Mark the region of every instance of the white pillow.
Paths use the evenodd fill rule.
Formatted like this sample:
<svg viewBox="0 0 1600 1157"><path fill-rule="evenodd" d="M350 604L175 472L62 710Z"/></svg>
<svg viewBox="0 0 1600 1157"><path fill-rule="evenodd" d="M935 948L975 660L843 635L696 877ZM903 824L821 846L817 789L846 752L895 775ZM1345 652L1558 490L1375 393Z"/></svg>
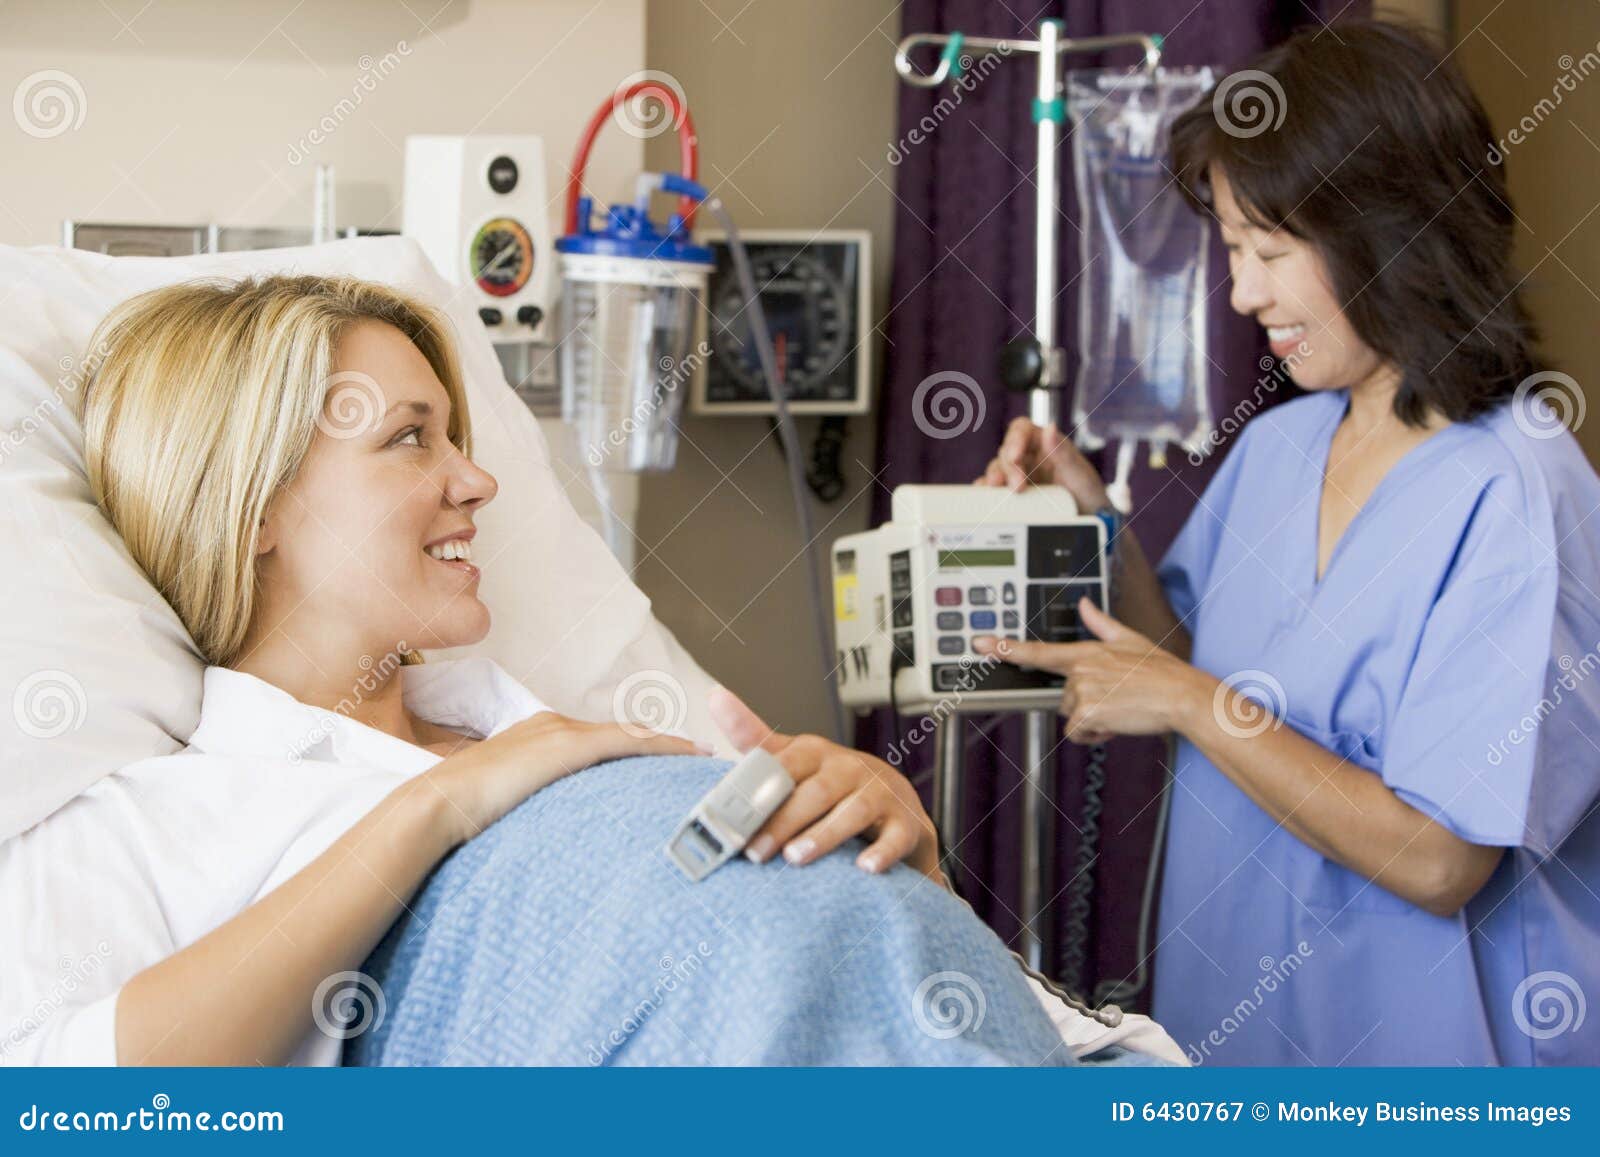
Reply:
<svg viewBox="0 0 1600 1157"><path fill-rule="evenodd" d="M475 456L500 482L499 497L481 512L475 553L485 561L481 590L493 613L493 628L483 644L446 653L490 655L556 710L585 719L613 719L618 712L725 747L704 707L711 681L651 613L649 603L569 503L551 470L548 448L537 421L507 385L482 324L408 237L344 240L317 247L175 258L118 258L56 247L0 248L0 591L0 842L38 822L98 779L135 760L180 749L198 722L204 664L176 615L144 576L89 495L76 405L80 365L94 327L114 305L140 291L191 278L285 272L355 275L406 290L446 310L455 330L473 420Z"/></svg>

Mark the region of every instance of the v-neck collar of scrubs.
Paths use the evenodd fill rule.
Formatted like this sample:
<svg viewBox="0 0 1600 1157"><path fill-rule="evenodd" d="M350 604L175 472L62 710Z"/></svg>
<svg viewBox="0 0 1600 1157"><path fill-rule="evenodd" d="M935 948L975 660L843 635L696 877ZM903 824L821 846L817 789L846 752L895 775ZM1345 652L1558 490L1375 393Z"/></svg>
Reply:
<svg viewBox="0 0 1600 1157"><path fill-rule="evenodd" d="M1308 465L1313 481L1311 502L1312 518L1302 520L1302 524L1309 527L1309 568L1295 567L1295 572L1308 586L1302 593L1307 603L1321 593L1356 533L1397 492L1407 477L1435 458L1465 423L1452 423L1414 446L1401 456L1379 481L1343 530L1320 574L1316 571L1320 552L1321 506L1333 439L1348 409L1348 390L1330 392L1328 412L1314 442Z"/></svg>

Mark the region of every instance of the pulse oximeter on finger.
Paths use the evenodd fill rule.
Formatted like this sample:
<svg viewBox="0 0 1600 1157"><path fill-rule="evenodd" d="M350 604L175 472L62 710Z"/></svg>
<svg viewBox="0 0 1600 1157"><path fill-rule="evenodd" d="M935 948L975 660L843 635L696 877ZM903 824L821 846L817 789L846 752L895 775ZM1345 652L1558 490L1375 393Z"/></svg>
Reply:
<svg viewBox="0 0 1600 1157"><path fill-rule="evenodd" d="M665 849L669 858L693 882L699 882L734 855L742 851L750 839L793 791L796 784L777 758L758 748L746 754L702 797L678 827Z"/></svg>

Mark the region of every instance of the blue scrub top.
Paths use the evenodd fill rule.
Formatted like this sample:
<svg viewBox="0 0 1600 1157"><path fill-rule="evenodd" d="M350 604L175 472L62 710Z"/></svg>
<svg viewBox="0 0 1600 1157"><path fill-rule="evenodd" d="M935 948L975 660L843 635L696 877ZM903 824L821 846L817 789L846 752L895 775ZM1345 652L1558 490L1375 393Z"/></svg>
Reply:
<svg viewBox="0 0 1600 1157"><path fill-rule="evenodd" d="M1435 917L1316 852L1276 823L1188 742L1179 742L1162 894L1154 1013L1195 1062L1227 1065L1600 1064L1600 968L1600 482L1573 438L1531 399L1443 429L1398 461L1350 524L1319 582L1315 575L1322 470L1348 395L1332 391L1308 395L1253 418L1245 428L1158 570L1169 600L1194 637L1193 662L1270 708L1278 719L1231 720L1234 727L1288 726L1383 780L1400 798L1470 842L1509 848L1487 886L1455 916Z"/></svg>

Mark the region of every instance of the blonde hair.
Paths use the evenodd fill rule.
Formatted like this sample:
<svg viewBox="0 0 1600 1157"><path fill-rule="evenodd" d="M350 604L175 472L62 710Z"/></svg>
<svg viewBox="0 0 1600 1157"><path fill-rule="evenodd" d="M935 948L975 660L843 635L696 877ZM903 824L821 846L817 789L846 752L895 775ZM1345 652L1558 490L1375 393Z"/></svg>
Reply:
<svg viewBox="0 0 1600 1157"><path fill-rule="evenodd" d="M258 603L257 552L261 522L274 496L297 475L323 418L337 343L349 326L366 319L400 329L426 358L451 399L449 438L464 453L470 453L470 427L464 388L446 319L431 307L384 286L348 277L284 275L233 281L195 280L143 293L120 305L102 321L90 343L90 370L82 401L88 478L92 491L132 555L179 616L208 664L226 666L238 658Z"/></svg>

